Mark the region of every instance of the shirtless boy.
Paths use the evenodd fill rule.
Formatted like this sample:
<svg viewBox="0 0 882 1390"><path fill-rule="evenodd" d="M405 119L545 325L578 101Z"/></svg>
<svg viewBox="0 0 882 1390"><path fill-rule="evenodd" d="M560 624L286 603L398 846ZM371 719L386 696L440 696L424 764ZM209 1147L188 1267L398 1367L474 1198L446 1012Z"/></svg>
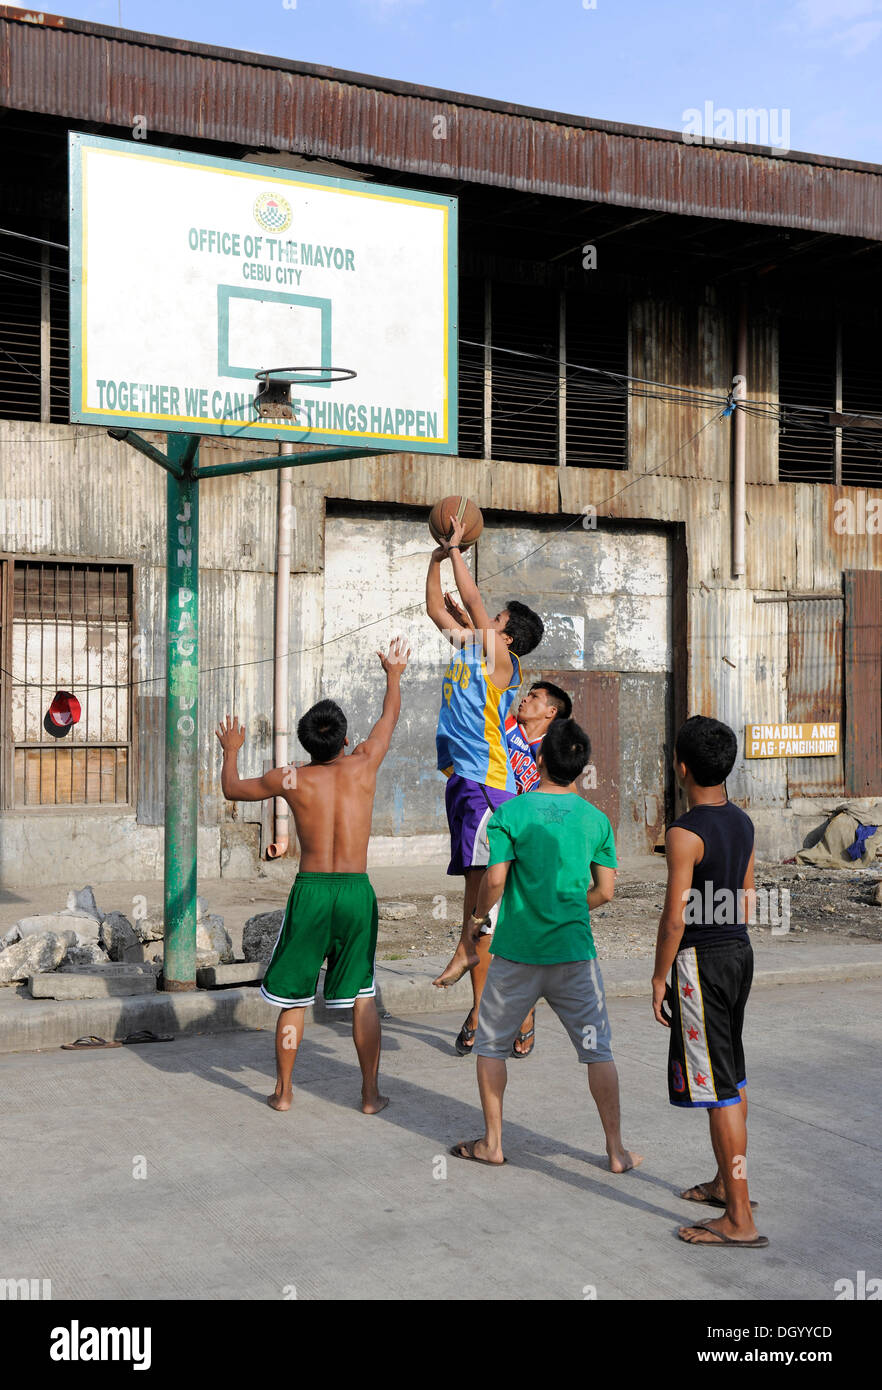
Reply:
<svg viewBox="0 0 882 1390"><path fill-rule="evenodd" d="M401 709L400 679L410 653L401 639L394 640L386 654L377 653L387 678L382 714L365 741L348 754L347 721L341 709L329 699L318 702L298 721L298 738L312 759L305 766L274 769L258 778L240 779L236 761L245 736L235 714L215 731L224 751L221 785L226 800L251 801L284 796L292 810L301 850L299 871L292 886L283 923L260 989L263 997L280 1009L276 1033L277 1085L267 1104L277 1111L288 1111L293 1100L292 1071L303 1033L305 1009L314 1003L321 964L327 959L324 997L327 1008L353 1009L353 1038L362 1074L361 1110L366 1114L376 1114L389 1103L377 1088L382 1034L375 1001L374 965L378 919L376 898L365 868L378 769L388 750Z"/></svg>

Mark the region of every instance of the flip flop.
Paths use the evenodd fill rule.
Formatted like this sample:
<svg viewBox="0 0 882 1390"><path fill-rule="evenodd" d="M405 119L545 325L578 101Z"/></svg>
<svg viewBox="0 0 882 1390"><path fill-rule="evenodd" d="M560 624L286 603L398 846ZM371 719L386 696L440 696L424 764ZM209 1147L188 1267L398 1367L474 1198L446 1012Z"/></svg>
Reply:
<svg viewBox="0 0 882 1390"><path fill-rule="evenodd" d="M524 1059L530 1056L535 1047L535 1022L535 1009L531 1011L533 1019L533 1026L526 1032L518 1032L515 1042L512 1046L511 1053L512 1057L518 1059ZM531 1038L534 1040L530 1047L525 1052L517 1052L515 1043L523 1043Z"/></svg>
<svg viewBox="0 0 882 1390"><path fill-rule="evenodd" d="M455 1050L459 1056L467 1056L472 1054L473 1048L473 1041L477 1030L476 1026L470 1029L467 1026L467 1020L471 1015L473 1011L470 1010L469 1014L454 1043Z"/></svg>
<svg viewBox="0 0 882 1390"><path fill-rule="evenodd" d="M690 1240L678 1231L678 1238L689 1244L700 1246L713 1246L720 1247L724 1246L750 1248L765 1248L770 1244L767 1236L759 1235L751 1240L740 1240L729 1237L716 1230L711 1230L706 1222L701 1222L682 1229L689 1230L705 1230L713 1238L707 1241L701 1240Z"/></svg>
<svg viewBox="0 0 882 1390"><path fill-rule="evenodd" d="M494 1163L489 1160L483 1159L475 1155L474 1150L474 1146L479 1140L473 1141L464 1141L450 1148L449 1153L453 1156L487 1166L497 1167L502 1166L508 1162L507 1158L503 1158L502 1164Z"/></svg>
<svg viewBox="0 0 882 1390"><path fill-rule="evenodd" d="M707 1204L722 1209L726 1208L726 1202L714 1196L708 1190L711 1184L705 1183L700 1183L680 1193L681 1200ZM751 1209L756 1209L758 1205L757 1201L750 1200ZM699 1191L700 1196L690 1196L686 1194Z"/></svg>
<svg viewBox="0 0 882 1390"><path fill-rule="evenodd" d="M173 1035L158 1035L149 1030L140 1030L126 1036L122 1041L123 1045L136 1045L150 1043L166 1042L174 1040Z"/></svg>
<svg viewBox="0 0 882 1390"><path fill-rule="evenodd" d="M88 1050L108 1048L117 1048L123 1045L117 1041L108 1041L95 1035L79 1038L70 1044L65 1044L61 1045L61 1050Z"/></svg>

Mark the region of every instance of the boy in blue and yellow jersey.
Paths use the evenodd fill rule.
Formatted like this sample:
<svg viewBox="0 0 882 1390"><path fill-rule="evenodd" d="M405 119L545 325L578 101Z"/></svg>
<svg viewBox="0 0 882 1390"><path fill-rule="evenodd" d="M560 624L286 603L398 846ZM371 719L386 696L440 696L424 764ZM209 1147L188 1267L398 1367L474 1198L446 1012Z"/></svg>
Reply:
<svg viewBox="0 0 882 1390"><path fill-rule="evenodd" d="M436 738L438 768L448 776L446 807L451 836L451 858L448 874L465 876L463 931L453 959L434 983L442 988L454 983L471 969L474 1004L454 1045L461 1056L472 1051L481 992L489 965L488 936L474 949L470 920L489 855L486 826L495 809L518 792L508 752L504 725L521 685L520 657L536 648L545 630L541 618L525 605L514 600L491 619L461 553L462 524L454 519L450 537L433 552L427 574L426 612L456 650L442 681L442 701ZM441 592L440 565L447 557L452 561L454 578L466 612Z"/></svg>

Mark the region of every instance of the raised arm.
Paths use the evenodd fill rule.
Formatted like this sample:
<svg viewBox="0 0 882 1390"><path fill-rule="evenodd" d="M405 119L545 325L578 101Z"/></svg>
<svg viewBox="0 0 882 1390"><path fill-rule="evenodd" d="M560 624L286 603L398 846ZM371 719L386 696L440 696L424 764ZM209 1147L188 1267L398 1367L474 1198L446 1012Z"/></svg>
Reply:
<svg viewBox="0 0 882 1390"><path fill-rule="evenodd" d="M467 617L442 592L440 573L440 567L443 560L449 556L449 547L441 545L433 552L430 558L426 584L426 613L454 647L460 648L470 642L474 636Z"/></svg>
<svg viewBox="0 0 882 1390"><path fill-rule="evenodd" d="M240 726L236 715L227 715L216 730L216 734L222 746L224 755L221 776L221 785L224 798L230 801L255 801L282 795L286 785L285 778L291 776L292 768L274 768L260 777L245 779L239 777L237 763L239 751L244 743L245 733L244 726Z"/></svg>
<svg viewBox="0 0 882 1390"><path fill-rule="evenodd" d="M454 518L452 522L452 534L446 544L452 563L455 583L473 626L481 635L483 647L489 670L494 676L493 684L498 688L506 689L512 679L513 665L506 643L499 637L493 626L477 585L464 560L459 546L463 532L463 524Z"/></svg>
<svg viewBox="0 0 882 1390"><path fill-rule="evenodd" d="M391 642L388 653L376 652L386 675L386 688L381 715L365 741L354 752L366 756L378 767L387 753L401 710L400 680L411 652L400 637Z"/></svg>

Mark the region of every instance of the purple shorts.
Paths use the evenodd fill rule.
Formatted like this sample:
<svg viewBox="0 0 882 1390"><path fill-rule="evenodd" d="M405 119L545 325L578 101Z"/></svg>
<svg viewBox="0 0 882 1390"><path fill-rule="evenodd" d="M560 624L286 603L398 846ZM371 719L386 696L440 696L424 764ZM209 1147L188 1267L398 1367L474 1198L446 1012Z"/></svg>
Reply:
<svg viewBox="0 0 882 1390"><path fill-rule="evenodd" d="M516 793L489 787L453 773L448 779L445 797L451 844L451 860L447 871L449 875L462 875L469 869L486 867L489 859L489 843L486 831L487 824L497 807L513 797Z"/></svg>

